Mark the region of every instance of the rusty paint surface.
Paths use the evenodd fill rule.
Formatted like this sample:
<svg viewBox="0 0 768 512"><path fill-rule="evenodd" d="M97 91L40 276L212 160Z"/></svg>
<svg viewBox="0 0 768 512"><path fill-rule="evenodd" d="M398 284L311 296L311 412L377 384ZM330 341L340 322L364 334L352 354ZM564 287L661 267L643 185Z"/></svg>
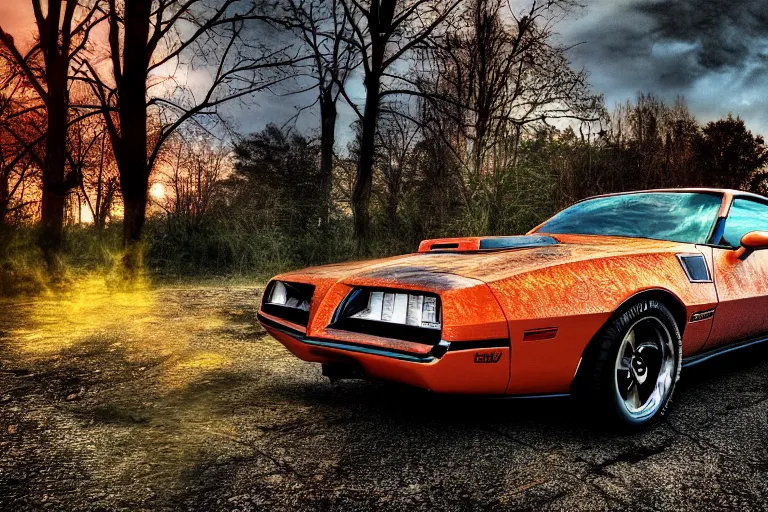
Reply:
<svg viewBox="0 0 768 512"><path fill-rule="evenodd" d="M318 362L350 358L365 367L369 375L446 392L514 394L568 392L585 347L622 304L645 291L660 290L672 297L684 308L683 357L768 329L768 251L758 252L741 261L733 257L733 251L673 242L605 236L550 234L561 244L478 253L480 237L441 240L459 246L454 252L425 252L376 260L322 266L282 274L275 279L309 283L316 287L306 334L317 339L338 340L426 355L432 347L404 341L341 331L330 326L337 307L355 286L433 292L440 296L443 309L442 338L456 345L471 341L509 339L509 348L498 349L502 354L497 364L476 364L473 350L450 352L431 364L414 363L380 356L306 346L292 338L270 331L301 359ZM702 253L715 283L690 283L676 255ZM524 341L525 332L557 328L557 333L553 338ZM739 192L720 190L724 198L720 214L727 214L730 203ZM690 323L692 313L715 308L715 317ZM429 240L421 249L427 251L440 240ZM709 189L687 189L691 191L713 191Z"/></svg>
<svg viewBox="0 0 768 512"><path fill-rule="evenodd" d="M266 330L296 356L306 361L324 363L343 363L352 359L362 367L368 377L372 379L395 381L443 393L498 395L503 393L508 381L508 373L505 369L509 367L510 350L506 348L488 350L449 352L440 359L430 363L415 363L363 353L354 353L333 348L311 346L303 343L282 332L265 326ZM498 362L489 364L475 364L475 353L501 353Z"/></svg>
<svg viewBox="0 0 768 512"><path fill-rule="evenodd" d="M620 305L634 295L645 290L664 289L685 305L688 314L717 306L717 298L713 283L690 284L675 254L699 252L693 245L659 241L576 235L555 235L561 245L482 253L426 253L379 260L363 265L358 262L303 270L280 275L278 279L310 283L316 285L307 335L319 339L338 340L423 354L430 350L427 346L375 336L344 332L329 327L337 307L354 287L378 287L439 293L443 307L443 339L455 343L479 340L509 338L513 357L504 359L508 364L484 365L481 370L494 382L507 377L510 385L496 391L510 394L567 392L586 345ZM700 349L708 336L711 319L694 324L684 335L684 352L688 356ZM523 342L524 331L558 327L557 335L551 339ZM363 356L346 354L357 361ZM398 362L399 366L417 363ZM437 365L447 371L448 365Z"/></svg>
<svg viewBox="0 0 768 512"><path fill-rule="evenodd" d="M744 259L739 259L734 250L714 249L715 267L714 279L717 287L720 302L717 308L710 338L706 345L707 349L714 348L729 342L740 340L768 332L768 250L756 251Z"/></svg>

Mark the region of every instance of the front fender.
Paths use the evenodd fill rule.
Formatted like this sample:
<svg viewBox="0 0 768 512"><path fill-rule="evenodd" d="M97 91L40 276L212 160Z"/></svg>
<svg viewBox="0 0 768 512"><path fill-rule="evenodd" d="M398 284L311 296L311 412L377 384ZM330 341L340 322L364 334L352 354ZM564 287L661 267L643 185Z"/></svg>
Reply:
<svg viewBox="0 0 768 512"><path fill-rule="evenodd" d="M508 394L567 393L585 349L592 339L619 307L640 293L655 289L665 290L681 302L688 320L693 312L714 308L717 304L717 297L713 283L691 283L685 275L675 254L671 252L660 252L655 254L625 255L563 264L540 269L488 284L500 304L508 321L512 352ZM705 342L709 332L709 321L686 325L683 343L684 355L694 352ZM550 337L526 336L527 332L549 330Z"/></svg>

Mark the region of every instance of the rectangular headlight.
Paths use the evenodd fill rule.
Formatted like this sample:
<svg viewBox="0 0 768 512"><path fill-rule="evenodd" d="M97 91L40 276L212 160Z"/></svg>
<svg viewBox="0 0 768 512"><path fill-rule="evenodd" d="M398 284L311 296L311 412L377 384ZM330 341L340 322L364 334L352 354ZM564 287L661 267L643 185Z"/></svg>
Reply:
<svg viewBox="0 0 768 512"><path fill-rule="evenodd" d="M438 298L432 295L417 293L356 289L351 295L341 314L342 318L365 320L398 324L431 329L441 329L442 321Z"/></svg>
<svg viewBox="0 0 768 512"><path fill-rule="evenodd" d="M287 283L275 280L265 303L299 309L305 311L309 311L310 302L312 297L312 291L302 290L300 285L291 283Z"/></svg>
<svg viewBox="0 0 768 512"><path fill-rule="evenodd" d="M306 326L308 322L310 306L314 292L314 286L308 284L279 281L276 280L269 283L265 290L261 308L264 312L295 323Z"/></svg>

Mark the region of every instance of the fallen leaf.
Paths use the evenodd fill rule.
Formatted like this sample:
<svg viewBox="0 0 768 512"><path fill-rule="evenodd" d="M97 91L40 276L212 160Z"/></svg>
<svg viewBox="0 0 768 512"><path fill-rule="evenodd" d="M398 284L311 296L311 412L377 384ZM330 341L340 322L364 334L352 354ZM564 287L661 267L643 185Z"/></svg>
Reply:
<svg viewBox="0 0 768 512"><path fill-rule="evenodd" d="M9 434L14 435L12 434L16 434L18 431L18 426L16 425L10 425L7 430Z"/></svg>

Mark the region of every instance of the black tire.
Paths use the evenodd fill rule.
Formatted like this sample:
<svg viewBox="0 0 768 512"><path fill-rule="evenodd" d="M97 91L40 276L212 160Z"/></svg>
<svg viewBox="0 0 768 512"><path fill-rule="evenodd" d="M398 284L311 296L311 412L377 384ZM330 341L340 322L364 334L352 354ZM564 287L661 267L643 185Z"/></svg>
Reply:
<svg viewBox="0 0 768 512"><path fill-rule="evenodd" d="M589 410L595 419L614 427L629 431L635 431L646 427L658 421L666 415L681 370L682 354L681 335L674 317L665 305L655 300L645 300L634 304L619 312L597 335L584 355L582 366L574 386L574 392ZM620 349L628 350L624 340L635 327L645 323L664 326L658 329L660 336L669 335L662 341L665 351L660 358L658 375L665 369L662 379L664 392L655 388L653 408L631 412L619 388L619 370L619 353ZM624 353L620 364L625 364L629 358ZM633 378L631 370L625 372L629 379ZM637 380L628 385L641 387ZM633 366L635 362L633 354L631 361Z"/></svg>

